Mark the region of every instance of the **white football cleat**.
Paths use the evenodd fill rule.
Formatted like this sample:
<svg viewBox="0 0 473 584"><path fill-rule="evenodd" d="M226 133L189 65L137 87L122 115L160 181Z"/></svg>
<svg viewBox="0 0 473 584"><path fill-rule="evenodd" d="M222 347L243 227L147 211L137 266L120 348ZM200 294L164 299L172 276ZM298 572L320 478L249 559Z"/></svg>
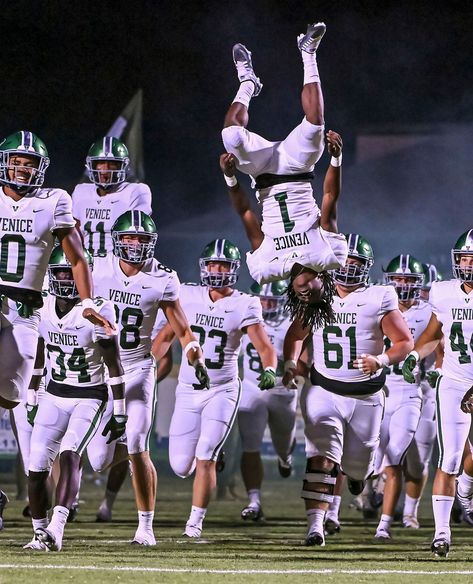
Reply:
<svg viewBox="0 0 473 584"><path fill-rule="evenodd" d="M238 43L233 46L233 58L237 71L238 77L240 82L246 81L250 81L254 84L255 90L254 88L253 98L259 95L262 89L263 85L260 80L255 74L253 68L251 56L251 52L241 43Z"/></svg>
<svg viewBox="0 0 473 584"><path fill-rule="evenodd" d="M132 545L155 546L156 544L156 540L153 531L143 531L137 530L133 539L131 542Z"/></svg>
<svg viewBox="0 0 473 584"><path fill-rule="evenodd" d="M443 532L438 534L438 536L434 536L434 540L432 541L431 548L432 553L437 557L447 557L449 552L450 546L450 537L445 533Z"/></svg>
<svg viewBox="0 0 473 584"><path fill-rule="evenodd" d="M33 550L38 551L42 551L49 552L50 550L45 543L44 543L35 537L33 537L33 539L28 543L23 546L23 549Z"/></svg>
<svg viewBox="0 0 473 584"><path fill-rule="evenodd" d="M374 536L377 539L386 541L391 539L391 533L389 529L382 527L378 527Z"/></svg>
<svg viewBox="0 0 473 584"><path fill-rule="evenodd" d="M200 538L202 531L202 526L197 525L193 525L188 522L187 521L185 529L182 535L191 538Z"/></svg>
<svg viewBox="0 0 473 584"><path fill-rule="evenodd" d="M299 50L309 53L315 53L326 30L326 25L322 22L318 22L320 23L309 24L307 28L307 32L304 34L300 34L297 38L297 42Z"/></svg>
<svg viewBox="0 0 473 584"><path fill-rule="evenodd" d="M416 516L410 515L404 515L402 521L405 528L415 529L419 529L420 525L418 520Z"/></svg>
<svg viewBox="0 0 473 584"><path fill-rule="evenodd" d="M265 520L261 505L253 504L249 503L246 507L242 509L241 514L241 518L246 521L246 520L250 520L254 522L264 522Z"/></svg>
<svg viewBox="0 0 473 584"><path fill-rule="evenodd" d="M62 548L62 537L54 532L50 529L46 528L39 528L35 530L35 538L41 542L51 551L60 551Z"/></svg>
<svg viewBox="0 0 473 584"><path fill-rule="evenodd" d="M340 523L337 517L335 516L327 516L324 523L324 529L325 535L333 535L340 532Z"/></svg>

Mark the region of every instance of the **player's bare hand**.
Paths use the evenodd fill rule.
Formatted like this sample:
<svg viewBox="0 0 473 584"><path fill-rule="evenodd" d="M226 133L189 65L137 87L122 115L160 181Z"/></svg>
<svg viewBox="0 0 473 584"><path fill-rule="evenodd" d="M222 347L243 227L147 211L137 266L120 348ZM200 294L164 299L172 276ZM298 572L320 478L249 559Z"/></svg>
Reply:
<svg viewBox="0 0 473 584"><path fill-rule="evenodd" d="M115 334L115 326L100 314L91 308L85 308L82 313L83 317L92 323L97 326L103 327L107 335L111 336Z"/></svg>
<svg viewBox="0 0 473 584"><path fill-rule="evenodd" d="M341 136L335 131L330 130L326 133L327 143L327 148L330 155L337 158L341 153L343 148L343 144Z"/></svg>
<svg viewBox="0 0 473 584"><path fill-rule="evenodd" d="M236 166L236 158L233 154L229 153L225 153L220 156L220 167L222 171L225 175L230 177L235 176Z"/></svg>
<svg viewBox="0 0 473 584"><path fill-rule="evenodd" d="M294 369L290 369L285 372L283 377L282 380L283 385L288 389L294 390L298 388L297 384L296 375L295 376L296 371Z"/></svg>
<svg viewBox="0 0 473 584"><path fill-rule="evenodd" d="M467 414L472 414L473 412L473 385L465 394L461 401L460 407L461 411Z"/></svg>
<svg viewBox="0 0 473 584"><path fill-rule="evenodd" d="M362 354L353 361L353 366L361 371L365 374L371 374L375 372L383 366L376 357L372 355L368 354Z"/></svg>

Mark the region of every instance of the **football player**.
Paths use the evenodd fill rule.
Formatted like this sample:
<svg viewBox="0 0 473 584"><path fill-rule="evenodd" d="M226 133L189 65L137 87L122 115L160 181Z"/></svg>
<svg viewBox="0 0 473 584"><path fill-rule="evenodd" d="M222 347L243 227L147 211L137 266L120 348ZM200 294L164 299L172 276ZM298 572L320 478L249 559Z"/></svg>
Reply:
<svg viewBox="0 0 473 584"><path fill-rule="evenodd" d="M402 488L402 465L419 423L422 403L421 370L416 373L416 383L412 385L405 382L401 370L402 364L395 364L388 367L385 386L386 404L380 431L380 442L376 455L376 474L385 473L385 481L382 514L374 537L378 539L390 539L395 510ZM424 271L421 263L411 254L401 254L390 261L384 272L385 283L394 287L398 298L399 308L415 342L427 325L432 313L430 305L419 298L424 278ZM390 339L385 339L386 351L390 348Z"/></svg>
<svg viewBox="0 0 473 584"><path fill-rule="evenodd" d="M313 334L313 363L311 373L312 386L305 387L301 394L301 405L305 426L307 466L301 496L305 500L308 528L305 545L325 545L323 521L326 510L332 501L335 482L340 468L347 476L348 486L352 494L359 495L363 489L365 479L372 473L375 453L379 442L379 432L384 410L384 394L382 390L385 380L384 367L402 360L413 346L412 337L399 311L397 295L392 287L367 284L370 268L373 263L373 249L366 239L357 234L347 234L348 257L346 266L335 271L336 293L333 304L335 319L333 324L315 330ZM303 340L311 333L297 318L290 326L284 343L285 373L283 381L287 387L293 387L297 361ZM383 337L388 337L393 345L383 354Z"/></svg>
<svg viewBox="0 0 473 584"><path fill-rule="evenodd" d="M56 237L60 240L71 265L82 302L83 316L95 324L103 324L111 334L112 324L105 322L95 309L92 299L92 281L79 236L74 227L70 198L64 190L52 188L42 188L45 174L50 162L45 144L38 136L28 131L19 131L5 138L0 145L0 351L3 356L0 372L0 408L14 409L22 399L26 400L26 392L33 367L36 350L39 315L38 310L43 304L41 292L49 258ZM17 414L24 417L27 413L23 410Z"/></svg>
<svg viewBox="0 0 473 584"><path fill-rule="evenodd" d="M176 392L176 401L170 427L169 446L170 464L177 475L184 478L196 471L193 487L192 509L184 531L186 537L199 538L211 495L216 485L216 461L235 420L241 393L241 385L238 375L238 356L240 351L242 336L246 333L261 361L262 369L259 379L259 389L269 389L275 386L277 358L263 325L261 304L259 299L234 289L240 264L240 253L237 247L227 239L216 239L205 247L200 257L201 285L187 284L181 287L180 300L184 311L203 349L210 379L210 390L206 391L204 385L195 383L192 368L183 354ZM175 336L170 326L166 325L158 335L153 346L164 353Z"/></svg>
<svg viewBox="0 0 473 584"><path fill-rule="evenodd" d="M278 458L278 472L284 479L292 474L292 452L295 446L295 432L297 397L297 391L289 390L282 385L283 343L285 335L290 323L289 314L284 311L287 287L287 282L282 280L261 285L254 283L250 289L250 293L260 298L265 328L278 356L277 383L271 391L261 391L258 385L258 376L262 374L263 369L259 355L249 337L245 334L242 347L243 366L242 396L238 411L238 424L242 446L241 469L243 479L248 496L248 503L241 512L241 517L245 520L261 521L263 517L261 501L261 489L263 478L263 466L260 453L265 427L269 426L272 442Z"/></svg>
<svg viewBox="0 0 473 584"><path fill-rule="evenodd" d="M250 274L259 283L296 276L306 267L313 273L322 273L344 265L347 251L344 236L321 225L320 211L314 199L311 183L314 166L322 154L324 147L324 104L316 57L316 51L326 29L324 22L308 26L306 34L301 34L297 40L304 67L304 78L301 100L305 118L283 141L271 142L247 130L250 98L258 96L263 86L254 73L250 51L240 43L233 46L233 57L240 82L240 87L226 115L222 135L226 150L235 156L237 168L252 177L262 209L263 222L262 229L263 234L257 247L246 257ZM333 154L332 163L340 172L341 150ZM237 183L235 177L227 177L227 184L231 187Z"/></svg>
<svg viewBox="0 0 473 584"><path fill-rule="evenodd" d="M84 238L84 245L91 255L102 257L112 252L113 246L111 234L111 228L118 217L128 210L139 210L151 215L151 193L147 184L130 182L126 181L129 164L128 150L124 143L115 138L108 135L92 144L87 154L85 167L91 183L83 183L76 186L72 194L72 211Z"/></svg>
<svg viewBox="0 0 473 584"><path fill-rule="evenodd" d="M108 390L105 380L105 368L108 372L108 381L113 393L113 414L104 430L112 441L124 433L127 419L125 409L123 371L120 361L116 336L110 336L105 329L83 319L83 308L70 264L61 246L53 249L49 262L49 292L41 312L37 353L27 401L28 421L34 425L31 441L28 488L34 535L33 539L24 549L60 551L66 522L79 485L81 456L98 427L106 405ZM50 523L47 517L48 498L46 484L53 462L59 453L60 475L56 490L55 505ZM115 322L113 305L102 298L96 297L93 304L107 322ZM44 372L46 348L47 390L37 404L37 391Z"/></svg>
<svg viewBox="0 0 473 584"><path fill-rule="evenodd" d="M417 515L420 501L428 476L428 471L436 433L435 414L436 406L435 389L436 381L441 372L441 365L443 358L443 339L434 352L423 360L422 368L425 372L425 378L421 379L422 401L421 415L418 427L406 455L404 467L405 495L403 511L403 527L416 529L420 527ZM419 298L428 302L431 285L435 281L442 281L443 277L433 264L422 264L424 272L424 279Z"/></svg>
<svg viewBox="0 0 473 584"><path fill-rule="evenodd" d="M451 542L450 516L455 496L455 479L460 469L465 442L468 437L471 425L471 415L466 409L460 409L464 395L473 383L473 309L469 304L473 296L473 230L468 230L460 236L451 252L454 280L434 282L431 287L429 300L433 311L428 326L416 342L414 349L406 359L402 369L405 380L415 384L414 370L418 362L434 350L444 336L445 340L442 373L438 378L436 383L437 401L437 433L440 455L433 485L432 501L435 526L435 532L431 547L433 553L437 556L444 557L448 555ZM473 495L473 477L464 471L457 481L457 497L468 511Z"/></svg>
<svg viewBox="0 0 473 584"><path fill-rule="evenodd" d="M292 316L300 318L305 325L316 326L329 323L333 317L331 305L334 289L332 276L317 261L309 265L300 253L295 251L285 238L300 238L305 241L305 234L301 234L282 236L280 243L274 239L279 254L277 258L271 256L259 258L258 254L254 255L255 250L259 251L265 244L265 208L263 204L263 224L261 225L256 213L252 210L249 198L234 175L236 162L234 154L228 153L220 156L220 165L228 186L228 191L232 204L242 221L253 251L247 254L247 263L251 274L258 280L259 276L253 271L255 266L262 270L275 269L273 277L290 277L288 289L288 308ZM324 193L319 222L322 230L342 239L340 246L346 255L346 240L343 235L338 236L337 219L337 204L341 188L341 166L334 166L333 157L324 180ZM336 132L329 131L327 135L329 153L341 157L342 139ZM311 243L308 248L312 249Z"/></svg>
<svg viewBox="0 0 473 584"><path fill-rule="evenodd" d="M204 386L209 383L199 344L191 330L179 302L180 283L176 272L153 258L157 237L156 227L151 217L142 211L134 210L123 213L112 226L113 255L95 258L94 279L96 290L114 305L117 318L120 354L125 373L127 413L129 417L126 444L132 470L132 479L138 512L138 527L131 543L146 545L156 545L153 524L157 485L157 474L149 453L149 440L152 430L156 401L156 376L155 365L151 352L152 333L158 311L161 307L173 333L179 338L185 356L192 365L192 381L198 381ZM118 462L114 445L107 445L99 432L88 447L88 459L95 470L103 470L114 462Z"/></svg>

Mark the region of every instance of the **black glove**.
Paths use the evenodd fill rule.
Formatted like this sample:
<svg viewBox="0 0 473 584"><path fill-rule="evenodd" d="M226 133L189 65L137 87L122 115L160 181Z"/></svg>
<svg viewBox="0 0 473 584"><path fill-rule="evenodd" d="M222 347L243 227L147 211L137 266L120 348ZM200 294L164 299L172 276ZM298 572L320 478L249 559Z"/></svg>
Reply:
<svg viewBox="0 0 473 584"><path fill-rule="evenodd" d="M194 389L199 390L210 389L210 380L207 369L204 364L198 363L195 367L195 373L196 377L200 384L193 384Z"/></svg>
<svg viewBox="0 0 473 584"><path fill-rule="evenodd" d="M107 440L107 444L109 444L113 441L121 437L125 433L128 416L126 415L117 415L113 414L105 426L102 435L105 436L110 432L109 440Z"/></svg>
<svg viewBox="0 0 473 584"><path fill-rule="evenodd" d="M38 409L38 405L36 405L26 404L27 415L27 419L28 423L32 426L34 426L34 422Z"/></svg>

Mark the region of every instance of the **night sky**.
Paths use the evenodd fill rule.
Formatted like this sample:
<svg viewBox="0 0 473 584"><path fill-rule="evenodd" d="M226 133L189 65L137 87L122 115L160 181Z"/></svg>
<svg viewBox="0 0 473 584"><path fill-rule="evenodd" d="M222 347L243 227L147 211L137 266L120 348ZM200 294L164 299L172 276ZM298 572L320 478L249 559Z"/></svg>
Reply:
<svg viewBox="0 0 473 584"><path fill-rule="evenodd" d="M382 126L473 122L473 70L471 54L473 11L464 1L440 4L421 2L297 2L257 1L217 2L117 1L99 2L50 0L46 2L25 1L2 3L1 51L3 78L1 93L1 136L25 128L35 132L46 142L52 160L45 184L63 187L70 191L82 174L85 155L92 141L103 135L139 87L144 91L143 121L146 180L153 190L155 215L160 230L188 217L212 212L224 195L217 157L222 150L220 131L224 114L238 87L230 50L235 42L243 42L252 50L255 69L265 85L262 94L250 104L251 128L271 139L282 139L302 117L299 96L302 80L302 64L294 39L310 22L324 20L328 29L317 54L325 98L327 127L342 132L345 143L344 163L348 169L354 154L354 137L365 129Z"/></svg>

